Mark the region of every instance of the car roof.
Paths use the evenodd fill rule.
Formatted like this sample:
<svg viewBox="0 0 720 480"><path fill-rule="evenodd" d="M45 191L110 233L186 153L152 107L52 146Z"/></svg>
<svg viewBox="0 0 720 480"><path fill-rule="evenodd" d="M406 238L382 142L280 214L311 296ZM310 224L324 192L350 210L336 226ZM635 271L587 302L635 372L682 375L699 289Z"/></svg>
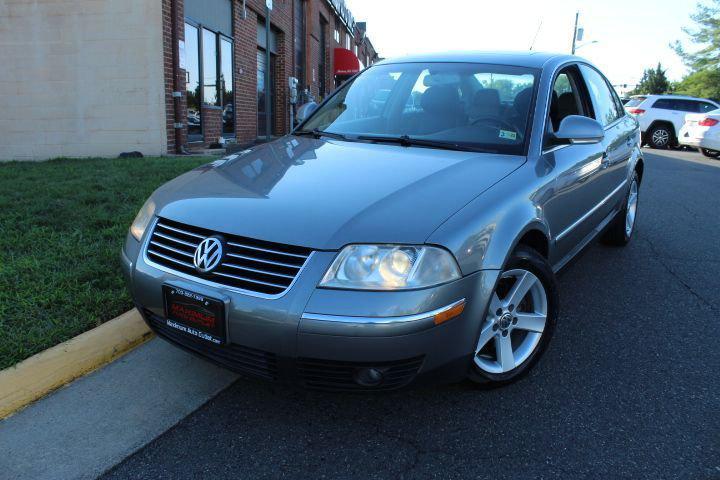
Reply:
<svg viewBox="0 0 720 480"><path fill-rule="evenodd" d="M636 98L657 99L663 98L687 100L705 101L710 102L715 104L718 103L710 99L705 98L682 95L670 94L641 94L639 95L633 95L632 98Z"/></svg>
<svg viewBox="0 0 720 480"><path fill-rule="evenodd" d="M385 59L375 65L405 63L418 63L445 62L449 63L456 62L493 64L534 68L543 68L549 61L572 60L588 62L580 57L563 54L531 51L523 52L502 52L494 51L490 52L476 51L453 51L455 52L433 53L407 56Z"/></svg>

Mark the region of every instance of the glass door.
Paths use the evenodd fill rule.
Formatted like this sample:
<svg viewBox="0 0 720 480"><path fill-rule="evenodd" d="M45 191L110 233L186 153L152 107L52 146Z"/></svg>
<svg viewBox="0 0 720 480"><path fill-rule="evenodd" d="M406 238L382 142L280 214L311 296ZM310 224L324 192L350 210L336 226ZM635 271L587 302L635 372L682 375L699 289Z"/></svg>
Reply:
<svg viewBox="0 0 720 480"><path fill-rule="evenodd" d="M273 87L274 56L271 55L271 64L267 66L266 53L264 49L258 49L257 54L257 96L258 106L257 125L258 137L267 137L272 134L272 125L274 125L273 94ZM270 111L271 131L267 132L266 123L265 96L270 95ZM267 68L270 68L270 85L265 85L265 75Z"/></svg>
<svg viewBox="0 0 720 480"><path fill-rule="evenodd" d="M233 54L232 41L226 37L220 36L220 86L223 111L222 117L223 127L223 136L233 136L235 132L234 99L233 74Z"/></svg>
<svg viewBox="0 0 720 480"><path fill-rule="evenodd" d="M200 76L199 53L198 28L185 22L186 81L187 115L188 137L188 142L198 142L203 140L201 120L201 93Z"/></svg>

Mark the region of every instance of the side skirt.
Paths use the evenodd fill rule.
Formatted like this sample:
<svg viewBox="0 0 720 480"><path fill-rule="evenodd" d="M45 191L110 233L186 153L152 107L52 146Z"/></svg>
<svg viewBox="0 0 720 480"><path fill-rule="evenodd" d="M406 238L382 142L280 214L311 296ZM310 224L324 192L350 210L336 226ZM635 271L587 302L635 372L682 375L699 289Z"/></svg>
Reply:
<svg viewBox="0 0 720 480"><path fill-rule="evenodd" d="M616 208L608 215L573 249L564 257L552 266L553 273L557 273L561 270L596 239L597 239L620 212L620 210Z"/></svg>

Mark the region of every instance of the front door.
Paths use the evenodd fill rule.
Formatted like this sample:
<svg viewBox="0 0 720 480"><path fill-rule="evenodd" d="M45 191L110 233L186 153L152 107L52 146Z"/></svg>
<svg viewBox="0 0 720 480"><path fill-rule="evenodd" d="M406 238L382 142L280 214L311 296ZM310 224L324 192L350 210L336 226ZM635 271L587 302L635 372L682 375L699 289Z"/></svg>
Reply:
<svg viewBox="0 0 720 480"><path fill-rule="evenodd" d="M589 236L597 225L597 204L603 197L603 188L599 180L599 173L603 167L605 148L602 142L591 144L576 144L553 146L551 142L546 142L543 153L543 161L555 171L555 183L552 194L547 198L543 207L555 245L555 257L550 260L554 264L558 264ZM552 138L551 133L557 131L563 119L570 115L592 116L591 102L577 66L572 66L562 70L556 77L550 100L550 113L547 120L548 139Z"/></svg>

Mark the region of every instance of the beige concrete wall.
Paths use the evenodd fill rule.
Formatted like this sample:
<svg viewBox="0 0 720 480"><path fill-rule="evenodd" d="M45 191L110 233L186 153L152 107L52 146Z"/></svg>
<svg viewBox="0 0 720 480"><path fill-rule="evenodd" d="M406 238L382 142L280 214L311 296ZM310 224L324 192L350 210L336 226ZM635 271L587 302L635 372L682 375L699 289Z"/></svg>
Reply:
<svg viewBox="0 0 720 480"><path fill-rule="evenodd" d="M163 76L162 5L161 0L0 0L0 159L39 160L61 156L115 156L124 151L138 150L147 155L163 154L167 151Z"/></svg>

